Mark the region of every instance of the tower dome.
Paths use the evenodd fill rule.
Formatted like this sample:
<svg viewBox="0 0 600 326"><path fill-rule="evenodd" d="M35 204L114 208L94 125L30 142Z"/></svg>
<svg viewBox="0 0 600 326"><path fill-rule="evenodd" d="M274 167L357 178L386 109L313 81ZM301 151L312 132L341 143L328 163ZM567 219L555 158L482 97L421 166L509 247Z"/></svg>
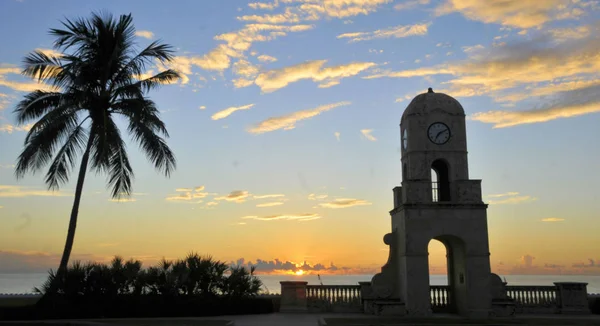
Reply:
<svg viewBox="0 0 600 326"><path fill-rule="evenodd" d="M430 87L427 93L423 93L416 96L410 103L405 110L402 116L402 120L411 115L425 115L435 110L440 110L450 115L457 116L466 116L462 106L455 98L443 93L435 93Z"/></svg>

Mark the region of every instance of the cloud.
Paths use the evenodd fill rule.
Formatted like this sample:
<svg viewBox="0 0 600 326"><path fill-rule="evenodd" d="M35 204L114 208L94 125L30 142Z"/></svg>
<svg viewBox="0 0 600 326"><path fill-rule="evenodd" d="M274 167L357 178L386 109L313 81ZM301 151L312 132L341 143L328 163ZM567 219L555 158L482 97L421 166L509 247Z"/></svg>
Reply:
<svg viewBox="0 0 600 326"><path fill-rule="evenodd" d="M384 29L377 30L372 32L359 32L345 33L337 36L338 39L347 38L350 43L354 42L371 40L374 39L397 38L403 38L411 36L426 35L428 31L428 24L417 24L413 25L401 25Z"/></svg>
<svg viewBox="0 0 600 326"><path fill-rule="evenodd" d="M37 48L34 50L41 52L47 56L52 57L57 57L59 58L63 56L63 54L53 49Z"/></svg>
<svg viewBox="0 0 600 326"><path fill-rule="evenodd" d="M218 201L223 200L231 202L242 203L246 201L246 200L250 195L248 191L237 190L233 191L229 194L225 196L220 196L213 199Z"/></svg>
<svg viewBox="0 0 600 326"><path fill-rule="evenodd" d="M262 54L264 55L258 55L257 59L262 62L276 62L277 60L278 59L272 56Z"/></svg>
<svg viewBox="0 0 600 326"><path fill-rule="evenodd" d="M490 0L486 1L472 0L447 0L435 9L436 15L443 15L455 12L459 12L467 18L473 20L480 21L486 23L494 23L526 29L539 27L553 20L564 19L568 19L576 17L581 10L577 3L580 1L560 0L524 1L518 0Z"/></svg>
<svg viewBox="0 0 600 326"><path fill-rule="evenodd" d="M495 198L511 196L515 196L519 194L519 192L506 192L508 193L494 194L487 195L488 198Z"/></svg>
<svg viewBox="0 0 600 326"><path fill-rule="evenodd" d="M314 60L295 65L260 73L254 82L263 92L267 93L272 92L285 87L291 83L306 79L310 79L314 82L319 83L325 87L328 87L339 82L340 79L354 76L371 67L377 65L372 62L354 62L349 64L326 67L322 67L328 60Z"/></svg>
<svg viewBox="0 0 600 326"><path fill-rule="evenodd" d="M265 3L259 2L249 3L248 6L253 9L262 10L272 10L278 7L279 6L279 2L277 0L271 3Z"/></svg>
<svg viewBox="0 0 600 326"><path fill-rule="evenodd" d="M490 205L511 204L516 204L529 202L537 200L537 198L526 195L521 195L517 192L509 192L502 194L488 195L487 198L501 198L497 200L490 200L488 201Z"/></svg>
<svg viewBox="0 0 600 326"><path fill-rule="evenodd" d="M502 128L511 127L519 125L545 122L562 118L574 117L588 114L600 112L600 84L595 81L594 85L573 91L559 92L560 97L544 107L518 111L508 111L500 110L476 113L469 117L472 120L493 124L493 128Z"/></svg>
<svg viewBox="0 0 600 326"><path fill-rule="evenodd" d="M552 218L545 218L540 221L544 222L560 222L566 220L562 218L550 217Z"/></svg>
<svg viewBox="0 0 600 326"><path fill-rule="evenodd" d="M69 197L73 196L73 194L60 191L54 191L42 190L38 188L34 187L29 187L13 185L0 185L0 197L9 198L20 198L33 196L54 197Z"/></svg>
<svg viewBox="0 0 600 326"><path fill-rule="evenodd" d="M282 205L285 204L282 202L269 202L265 203L257 204L256 207L270 207Z"/></svg>
<svg viewBox="0 0 600 326"><path fill-rule="evenodd" d="M223 42L204 55L176 56L173 60L165 66L157 64L160 71L171 68L177 71L182 75L181 84L186 84L191 80L189 76L193 74L192 68L197 67L204 70L222 72L231 67L232 60L236 59L241 63L237 66L245 64L245 54L255 42L266 42L271 41L286 35L291 32L303 32L315 27L312 25L286 25L266 24L263 23L259 24L248 24L239 30L218 35L214 37L215 40ZM251 84L249 79L245 78L239 78L233 81L236 87L245 87Z"/></svg>
<svg viewBox="0 0 600 326"><path fill-rule="evenodd" d="M213 120L219 120L227 117L233 113L240 110L247 110L253 107L256 104L250 104L246 105L237 107L230 107L226 109L220 111L212 115L211 118Z"/></svg>
<svg viewBox="0 0 600 326"><path fill-rule="evenodd" d="M394 9L399 11L412 9L421 5L426 5L430 3L430 0L405 0L400 3L395 5Z"/></svg>
<svg viewBox="0 0 600 326"><path fill-rule="evenodd" d="M199 106L200 111L201 110L205 110L206 108L206 106L202 105L203 106Z"/></svg>
<svg viewBox="0 0 600 326"><path fill-rule="evenodd" d="M319 204L319 206L326 208L331 208L335 209L342 208L347 208L357 206L371 205L372 203L368 202L368 201L356 199L348 198L339 198L341 199L336 199L332 202L324 203Z"/></svg>
<svg viewBox="0 0 600 326"><path fill-rule="evenodd" d="M141 37L148 39L153 39L154 37L154 33L150 31L144 30L139 30L135 32L135 35Z"/></svg>
<svg viewBox="0 0 600 326"><path fill-rule="evenodd" d="M138 200L135 198L120 198L118 199L112 198L108 200L111 202L126 203L135 202Z"/></svg>
<svg viewBox="0 0 600 326"><path fill-rule="evenodd" d="M373 130L371 129L363 129L361 130L360 130L363 136L370 141L375 141L378 139L375 137L371 134Z"/></svg>
<svg viewBox="0 0 600 326"><path fill-rule="evenodd" d="M252 219L264 221L285 220L309 221L312 220L319 219L322 217L316 213L307 213L305 214L298 214L300 215L290 214L273 215L267 216L245 216L241 219Z"/></svg>
<svg viewBox="0 0 600 326"><path fill-rule="evenodd" d="M28 131L32 128L34 124L32 123L29 124L21 126L17 126L9 124L4 124L0 125L0 132L5 132L9 134L10 134L15 131Z"/></svg>
<svg viewBox="0 0 600 326"><path fill-rule="evenodd" d="M295 128L295 124L299 121L311 118L325 112L341 106L351 105L351 102L345 101L320 106L313 109L298 111L285 115L277 117L272 117L262 121L249 128L248 132L255 134L260 134L281 129L287 130Z"/></svg>
<svg viewBox="0 0 600 326"><path fill-rule="evenodd" d="M345 18L368 14L374 12L383 4L389 3L393 0L324 0L320 1L304 0L295 1L291 0L285 1L280 1L287 4L294 3L300 3L300 6L287 6L283 12L274 14L254 15L246 15L236 18L241 21L251 21L259 23L277 24L288 23L296 23L304 21L314 21L329 17L336 18Z"/></svg>
<svg viewBox="0 0 600 326"><path fill-rule="evenodd" d="M268 194L264 195L253 195L253 198L256 199L274 198L285 197L285 195L283 194Z"/></svg>
<svg viewBox="0 0 600 326"><path fill-rule="evenodd" d="M38 82L22 82L10 81L5 78L6 75L21 75L21 69L17 67L9 66L4 66L0 65L0 85L17 91L30 92L38 90L50 91L57 90L52 86L44 83ZM51 50L45 50L48 51L53 51Z"/></svg>
<svg viewBox="0 0 600 326"><path fill-rule="evenodd" d="M484 49L476 55L461 61L402 71L381 71L363 78L369 79L386 77L405 78L450 75L450 79L441 83L447 88L438 91L457 97L482 96L490 96L497 102L514 106L521 101L516 111L500 110L479 113L469 117L475 120L494 124L496 128L507 127L523 124L544 122L556 119L583 115L598 112L600 97L600 33L590 33L587 37L579 38L557 43L552 37L545 34L533 36L529 40L516 42L497 48Z"/></svg>
<svg viewBox="0 0 600 326"><path fill-rule="evenodd" d="M207 192L203 192L206 188L203 186L197 186L193 188L178 188L174 190L179 194L170 195L165 198L167 201L182 202L188 202L193 200L197 200L192 203L202 203L201 199L213 194Z"/></svg>
<svg viewBox="0 0 600 326"><path fill-rule="evenodd" d="M321 200L326 198L329 196L326 194L319 195L313 194L312 193L308 195L307 199L310 200Z"/></svg>
<svg viewBox="0 0 600 326"><path fill-rule="evenodd" d="M340 134L341 136L340 132L334 132L334 135L337 141L340 141Z"/></svg>

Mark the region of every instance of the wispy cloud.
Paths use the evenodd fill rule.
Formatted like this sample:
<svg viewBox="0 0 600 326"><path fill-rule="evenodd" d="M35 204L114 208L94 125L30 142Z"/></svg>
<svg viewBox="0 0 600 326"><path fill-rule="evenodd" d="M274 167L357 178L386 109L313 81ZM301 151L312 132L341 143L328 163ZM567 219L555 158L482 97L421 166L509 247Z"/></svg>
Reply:
<svg viewBox="0 0 600 326"><path fill-rule="evenodd" d="M511 196L515 196L519 195L519 192L505 192L507 193L495 194L491 194L486 196L486 197L491 198L497 198Z"/></svg>
<svg viewBox="0 0 600 326"><path fill-rule="evenodd" d="M50 85L44 83L38 82L20 82L8 80L6 78L7 75L21 75L21 69L17 67L11 66L0 66L0 85L17 91L27 92L31 92L37 90L52 91L56 89Z"/></svg>
<svg viewBox="0 0 600 326"><path fill-rule="evenodd" d="M486 23L494 23L526 29L539 27L553 20L568 19L575 18L584 14L578 1L553 0L535 1L505 0L489 0L485 1L469 0L445 0L443 4L439 5L435 10L437 15L442 15L454 12L459 12L469 19L480 21Z"/></svg>
<svg viewBox="0 0 600 326"><path fill-rule="evenodd" d="M9 124L4 124L0 125L0 132L4 132L10 134L13 132L18 131L28 131L32 128L34 124L32 123L29 124L21 126L17 126Z"/></svg>
<svg viewBox="0 0 600 326"><path fill-rule="evenodd" d="M430 3L430 0L403 0L403 1L399 3L394 6L394 9L399 11L413 9L421 5L426 5Z"/></svg>
<svg viewBox="0 0 600 326"><path fill-rule="evenodd" d="M63 56L63 54L53 49L40 48L36 48L35 50L41 52L47 56L52 57L57 57L59 58Z"/></svg>
<svg viewBox="0 0 600 326"><path fill-rule="evenodd" d="M52 191L44 190L34 187L28 187L13 185L0 185L0 197L9 198L18 198L34 196L55 197L69 197L74 195L72 193L68 193L61 191Z"/></svg>
<svg viewBox="0 0 600 326"><path fill-rule="evenodd" d="M366 41L375 39L396 38L403 38L411 36L426 35L428 31L429 24L416 24L414 25L401 25L384 29L377 30L372 32L357 32L345 33L337 36L338 39L342 39L344 38L349 39L349 43L361 41Z"/></svg>
<svg viewBox="0 0 600 326"><path fill-rule="evenodd" d="M311 194L308 195L307 199L310 200L322 200L328 198L328 196L327 194L323 194L319 195L311 193Z"/></svg>
<svg viewBox="0 0 600 326"><path fill-rule="evenodd" d="M566 220L562 218L550 217L552 218L545 218L540 221L544 222L561 222Z"/></svg>
<svg viewBox="0 0 600 326"><path fill-rule="evenodd" d="M335 108L342 106L350 105L352 102L344 101L325 105L312 109L304 110L277 117L272 117L262 121L253 126L248 129L248 132L255 134L260 134L281 129L287 130L294 129L297 122L303 120L308 119Z"/></svg>
<svg viewBox="0 0 600 326"><path fill-rule="evenodd" d="M220 111L212 115L211 118L213 120L219 120L227 117L233 113L240 110L247 110L253 107L255 105L253 104L249 104L247 105L236 107L230 107Z"/></svg>
<svg viewBox="0 0 600 326"><path fill-rule="evenodd" d="M139 30L135 32L135 35L141 37L148 39L153 39L154 37L154 33L150 31L146 30Z"/></svg>
<svg viewBox="0 0 600 326"><path fill-rule="evenodd" d="M186 202L195 201L192 203L202 203L202 199L210 195L215 195L204 191L206 186L197 186L192 188L176 188L175 191L179 193L177 194L170 195L165 198L167 201L180 202Z"/></svg>
<svg viewBox="0 0 600 326"><path fill-rule="evenodd" d="M276 62L277 60L278 59L272 56L262 54L264 55L258 55L257 59L262 62Z"/></svg>
<svg viewBox="0 0 600 326"><path fill-rule="evenodd" d="M356 199L350 198L339 198L341 199L336 199L332 202L324 203L319 204L319 206L326 208L334 208L332 209L347 208L356 206L360 206L371 205L372 203L365 200Z"/></svg>
<svg viewBox="0 0 600 326"><path fill-rule="evenodd" d="M320 214L314 213L307 213L305 214L298 214L300 215L290 214L273 215L265 216L245 216L241 219L251 219L265 221L285 220L308 221L313 220L321 218Z"/></svg>
<svg viewBox="0 0 600 326"><path fill-rule="evenodd" d="M253 198L256 199L274 198L286 197L285 196L284 194L267 194L265 195L253 195Z"/></svg>
<svg viewBox="0 0 600 326"><path fill-rule="evenodd" d="M282 202L269 202L265 203L257 204L256 207L268 207L279 206L285 204Z"/></svg>
<svg viewBox="0 0 600 326"><path fill-rule="evenodd" d="M364 137L370 141L377 141L377 138L372 135L373 130L371 129L362 129L361 132Z"/></svg>
<svg viewBox="0 0 600 326"><path fill-rule="evenodd" d="M355 62L343 65L339 65L327 67L323 67L327 60L314 60L295 65L260 73L254 82L263 92L267 93L272 92L287 86L291 83L306 79L310 79L319 84L322 89L339 83L341 79L354 76L371 67L377 65L372 62Z"/></svg>
<svg viewBox="0 0 600 326"><path fill-rule="evenodd" d="M116 198L112 198L108 200L111 202L126 203L136 202L138 200L135 198L122 198L114 199Z"/></svg>
<svg viewBox="0 0 600 326"><path fill-rule="evenodd" d="M509 192L501 194L494 194L486 196L489 198L498 198L500 199L488 200L490 205L511 204L516 204L525 203L537 200L537 198L527 195L522 195L518 192Z"/></svg>
<svg viewBox="0 0 600 326"><path fill-rule="evenodd" d="M250 195L251 194L247 191L241 190L237 190L233 191L229 194L225 196L216 197L213 199L218 201L223 200L231 202L242 203L246 201Z"/></svg>

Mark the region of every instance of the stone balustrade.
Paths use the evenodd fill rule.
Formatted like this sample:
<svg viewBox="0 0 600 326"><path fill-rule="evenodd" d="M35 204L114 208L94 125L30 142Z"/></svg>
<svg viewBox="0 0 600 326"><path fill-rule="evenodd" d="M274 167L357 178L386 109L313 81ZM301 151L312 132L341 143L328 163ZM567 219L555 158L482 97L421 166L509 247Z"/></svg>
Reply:
<svg viewBox="0 0 600 326"><path fill-rule="evenodd" d="M309 285L305 282L281 282L281 311L308 311L331 312L359 312L364 310L363 299L361 295L361 285ZM532 313L539 314L552 314L556 313L567 314L584 314L589 313L588 300L588 295L586 291L586 283L557 283L553 286L506 286L506 293L515 303L515 312L522 314ZM436 286L430 286L431 307L433 312L446 313L453 311L452 296L449 286Z"/></svg>
<svg viewBox="0 0 600 326"><path fill-rule="evenodd" d="M449 286L430 286L430 294L432 309L433 312L450 312L452 308L451 301L451 295Z"/></svg>

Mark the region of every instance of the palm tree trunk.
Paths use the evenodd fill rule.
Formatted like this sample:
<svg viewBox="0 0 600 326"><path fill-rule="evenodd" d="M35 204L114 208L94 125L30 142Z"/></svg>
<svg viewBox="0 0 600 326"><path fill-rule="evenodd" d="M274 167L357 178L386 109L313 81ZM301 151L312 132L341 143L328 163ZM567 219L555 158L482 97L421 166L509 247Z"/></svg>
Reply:
<svg viewBox="0 0 600 326"><path fill-rule="evenodd" d="M66 272L70 256L74 242L75 233L77 224L78 214L79 207L85 178L91 149L94 139L93 135L90 135L85 152L84 152L80 166L76 188L75 193L75 197L71 213L68 230L66 241L59 267L56 276L51 292L55 292L56 288L62 279L65 272Z"/></svg>

